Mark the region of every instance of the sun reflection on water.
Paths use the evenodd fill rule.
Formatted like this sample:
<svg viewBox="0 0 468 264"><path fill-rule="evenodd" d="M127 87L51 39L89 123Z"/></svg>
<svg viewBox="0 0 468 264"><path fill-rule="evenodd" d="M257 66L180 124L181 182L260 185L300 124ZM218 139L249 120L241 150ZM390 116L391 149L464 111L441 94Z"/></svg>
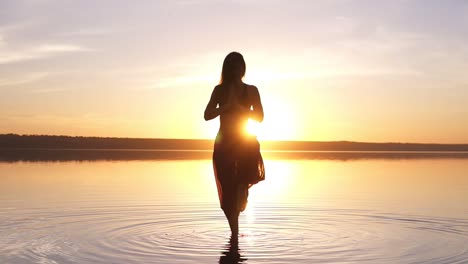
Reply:
<svg viewBox="0 0 468 264"><path fill-rule="evenodd" d="M261 204L277 200L284 200L288 199L289 188L291 181L289 176L294 173L294 168L290 163L282 161L265 161L267 170L267 176L265 180L255 185L250 189L247 207L244 213L248 223L254 223L256 218L256 212L255 208Z"/></svg>

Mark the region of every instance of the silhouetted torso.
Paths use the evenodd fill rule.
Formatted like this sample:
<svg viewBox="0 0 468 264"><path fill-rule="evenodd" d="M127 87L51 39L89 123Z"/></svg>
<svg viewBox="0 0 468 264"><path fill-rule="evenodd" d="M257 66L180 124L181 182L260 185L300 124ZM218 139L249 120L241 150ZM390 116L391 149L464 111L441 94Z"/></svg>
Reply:
<svg viewBox="0 0 468 264"><path fill-rule="evenodd" d="M220 126L217 138L217 143L226 143L230 142L235 141L240 138L245 134L246 125L248 118L247 114L244 112L231 110L227 112L220 115ZM238 98L240 104L246 107L250 106L247 90L247 87L244 83L241 89L243 90L239 92L240 96ZM220 96L220 100L219 104L221 108L223 106L228 102L229 92L228 87L218 86Z"/></svg>

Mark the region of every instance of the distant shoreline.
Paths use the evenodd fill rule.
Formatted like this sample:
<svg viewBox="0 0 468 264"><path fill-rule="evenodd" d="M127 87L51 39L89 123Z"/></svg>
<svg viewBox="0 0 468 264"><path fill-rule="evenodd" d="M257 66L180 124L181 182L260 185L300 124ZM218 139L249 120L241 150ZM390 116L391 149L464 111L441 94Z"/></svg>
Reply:
<svg viewBox="0 0 468 264"><path fill-rule="evenodd" d="M102 150L164 150L168 151L173 150L180 150L197 151L212 150L214 141L205 139L195 139L129 138L105 137L83 137L39 135L0 134L0 149L21 149L25 150L30 149L49 149ZM356 151L361 152L370 151L374 152L378 151L387 152L468 152L468 144L445 144L411 143L396 143L392 142L386 143L357 142L347 141L331 141L327 142L309 141L261 141L261 150L272 151L335 151L339 152L346 151Z"/></svg>
<svg viewBox="0 0 468 264"><path fill-rule="evenodd" d="M132 161L137 160L142 161L167 160L169 161L180 160L212 160L212 150L174 150L134 149L42 149L38 148L34 149L6 149L0 148L0 162L40 162L79 161ZM263 150L262 155L265 160L334 160L343 161L366 160L403 160L426 159L463 159L468 160L468 152L439 152L405 151L275 151Z"/></svg>

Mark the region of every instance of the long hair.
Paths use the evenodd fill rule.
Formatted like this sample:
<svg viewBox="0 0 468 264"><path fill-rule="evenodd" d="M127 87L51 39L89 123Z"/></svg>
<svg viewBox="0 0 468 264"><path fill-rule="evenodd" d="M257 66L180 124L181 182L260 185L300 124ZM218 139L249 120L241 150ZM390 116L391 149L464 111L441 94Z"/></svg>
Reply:
<svg viewBox="0 0 468 264"><path fill-rule="evenodd" d="M246 65L243 56L238 52L230 52L225 58L223 64L221 76L220 84L226 84L231 83L237 80L241 80L244 77L246 69Z"/></svg>

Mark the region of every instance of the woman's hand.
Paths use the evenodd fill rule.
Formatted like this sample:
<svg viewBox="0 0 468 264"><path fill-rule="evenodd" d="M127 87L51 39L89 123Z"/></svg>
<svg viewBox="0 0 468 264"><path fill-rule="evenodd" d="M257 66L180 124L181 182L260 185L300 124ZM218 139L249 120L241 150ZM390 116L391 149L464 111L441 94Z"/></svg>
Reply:
<svg viewBox="0 0 468 264"><path fill-rule="evenodd" d="M222 112L234 111L239 112L244 112L249 110L249 109L241 104L240 104L238 96L236 92L236 88L234 85L229 87L229 95L228 99L226 103L223 107Z"/></svg>
<svg viewBox="0 0 468 264"><path fill-rule="evenodd" d="M221 107L221 111L222 113L231 112L244 113L249 111L250 109L242 105L238 102L229 102L227 103Z"/></svg>

